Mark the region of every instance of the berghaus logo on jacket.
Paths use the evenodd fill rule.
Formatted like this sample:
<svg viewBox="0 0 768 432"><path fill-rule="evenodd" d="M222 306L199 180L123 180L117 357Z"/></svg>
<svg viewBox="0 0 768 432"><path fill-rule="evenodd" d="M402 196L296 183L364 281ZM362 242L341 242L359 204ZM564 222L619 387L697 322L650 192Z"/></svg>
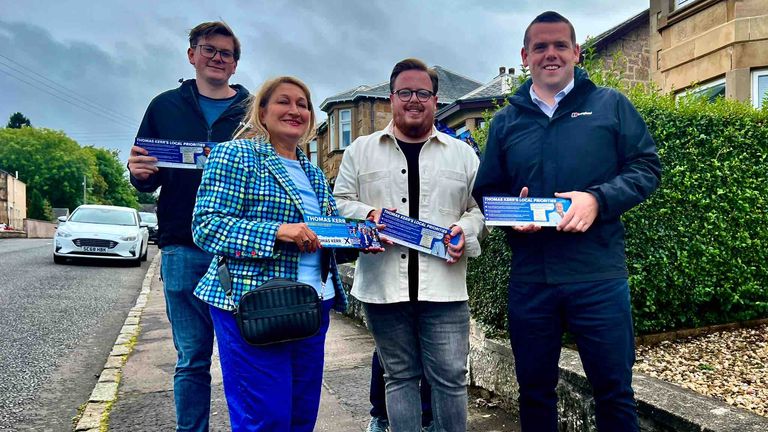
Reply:
<svg viewBox="0 0 768 432"><path fill-rule="evenodd" d="M572 118L576 118L580 116L585 116L592 115L592 112L590 111L587 111L583 112L572 112L571 117Z"/></svg>

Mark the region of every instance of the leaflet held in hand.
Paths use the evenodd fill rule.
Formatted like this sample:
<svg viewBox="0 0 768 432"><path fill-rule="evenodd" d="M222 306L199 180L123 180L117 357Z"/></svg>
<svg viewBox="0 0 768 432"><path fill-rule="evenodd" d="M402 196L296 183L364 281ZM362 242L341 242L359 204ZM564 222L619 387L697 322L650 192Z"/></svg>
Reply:
<svg viewBox="0 0 768 432"><path fill-rule="evenodd" d="M305 216L305 222L310 229L317 235L320 242L323 247L339 248L355 248L359 249L376 248L381 248L379 236L376 226L373 222L365 220L346 219L342 217L328 216Z"/></svg>
<svg viewBox="0 0 768 432"><path fill-rule="evenodd" d="M445 259L449 257L447 253L447 248L448 244L458 245L460 238L459 236L451 237L449 229L418 220L383 208L379 223L386 225L386 229L381 233L397 244Z"/></svg>
<svg viewBox="0 0 768 432"><path fill-rule="evenodd" d="M157 167L192 169L203 169L211 149L218 143L212 142L198 142L143 138L136 138L135 145L143 148L148 151L148 155L158 159Z"/></svg>
<svg viewBox="0 0 768 432"><path fill-rule="evenodd" d="M571 200L562 198L538 198L528 197L524 198L503 196L484 196L483 201L483 212L488 226L523 226L532 224L544 227L556 227L570 207Z"/></svg>

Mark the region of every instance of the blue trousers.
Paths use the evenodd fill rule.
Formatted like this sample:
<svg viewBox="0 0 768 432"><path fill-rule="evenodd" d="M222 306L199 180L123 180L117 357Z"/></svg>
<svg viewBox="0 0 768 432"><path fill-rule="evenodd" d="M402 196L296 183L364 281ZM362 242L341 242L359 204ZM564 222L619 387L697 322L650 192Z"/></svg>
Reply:
<svg viewBox="0 0 768 432"><path fill-rule="evenodd" d="M242 339L232 312L222 310L214 307L210 308L218 345L225 393L229 410L232 431L311 432L314 428L319 407L324 361L324 343L329 324L329 312L334 303L333 299L323 301L323 316L320 332L315 336L307 339L257 347L249 345Z"/></svg>
<svg viewBox="0 0 768 432"><path fill-rule="evenodd" d="M586 375L592 386L595 402L596 424L599 431L638 431L638 424L635 401L631 383L635 351L628 282L625 278L600 281L563 284L525 283L509 281L509 329L511 344L515 358L516 373L520 389L520 418L522 431L557 432L557 397L555 389L558 382L558 364L561 348L561 341L565 328L574 336Z"/></svg>
<svg viewBox="0 0 768 432"><path fill-rule="evenodd" d="M372 406L370 413L372 417L388 418L386 410L386 396L384 374L384 370L379 361L378 353L374 350L372 357L371 376L371 380L369 398ZM427 426L433 421L433 417L431 403L431 387L425 377L422 375L420 382L421 407L422 417L422 426Z"/></svg>
<svg viewBox="0 0 768 432"><path fill-rule="evenodd" d="M162 261L161 272L163 280L166 303L166 312L171 325L173 340L177 355L177 361L174 376L174 396L176 413L177 431L203 432L208 431L209 425L211 386L210 369L214 335L213 326L207 305L192 294L214 256L195 247L176 245L167 245L162 248Z"/></svg>

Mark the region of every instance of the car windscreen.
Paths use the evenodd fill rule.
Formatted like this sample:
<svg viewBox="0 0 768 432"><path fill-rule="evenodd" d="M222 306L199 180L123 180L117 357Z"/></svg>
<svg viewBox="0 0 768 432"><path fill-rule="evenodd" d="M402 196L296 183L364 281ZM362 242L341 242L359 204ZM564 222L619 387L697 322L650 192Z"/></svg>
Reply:
<svg viewBox="0 0 768 432"><path fill-rule="evenodd" d="M132 212L110 209L88 208L80 208L75 211L69 220L71 222L89 223L98 224L130 226L136 226L136 221Z"/></svg>
<svg viewBox="0 0 768 432"><path fill-rule="evenodd" d="M157 218L155 214L153 213L143 212L139 213L141 221L147 223L152 224L156 224L157 222Z"/></svg>

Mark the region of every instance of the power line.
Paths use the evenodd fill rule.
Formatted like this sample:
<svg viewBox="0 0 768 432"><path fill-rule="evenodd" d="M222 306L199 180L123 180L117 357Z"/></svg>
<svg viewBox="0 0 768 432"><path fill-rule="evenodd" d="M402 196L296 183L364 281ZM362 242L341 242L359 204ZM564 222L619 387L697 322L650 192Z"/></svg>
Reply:
<svg viewBox="0 0 768 432"><path fill-rule="evenodd" d="M63 96L52 92L38 86L35 82L31 82L26 79L16 75L7 70L0 68L0 71L8 76L24 83L40 91L56 98L64 102L88 112L108 119L119 125L126 127L135 128L136 126L134 123L112 115L101 110L92 108L78 100L73 101L69 99L69 95L64 94ZM0 62L0 66L7 66L4 63ZM14 70L13 70L13 72L20 73Z"/></svg>
<svg viewBox="0 0 768 432"><path fill-rule="evenodd" d="M75 107L96 115L103 117L111 121L124 127L134 127L133 125L129 125L124 121L110 116L104 113L76 103L61 96L44 89L43 89L28 81L12 74L6 70L0 68L0 73L3 73L36 89L60 100Z"/></svg>
<svg viewBox="0 0 768 432"><path fill-rule="evenodd" d="M124 120L132 124L134 127L138 125L134 119L103 105L90 101L82 97L76 92L28 67L25 66L0 53L0 58L6 59L10 64L0 60L1 64L13 70L18 73L25 74L30 73L43 79L42 80L34 77L27 77L49 88L88 106L104 111L113 116ZM44 81L52 82L56 87L50 85Z"/></svg>

